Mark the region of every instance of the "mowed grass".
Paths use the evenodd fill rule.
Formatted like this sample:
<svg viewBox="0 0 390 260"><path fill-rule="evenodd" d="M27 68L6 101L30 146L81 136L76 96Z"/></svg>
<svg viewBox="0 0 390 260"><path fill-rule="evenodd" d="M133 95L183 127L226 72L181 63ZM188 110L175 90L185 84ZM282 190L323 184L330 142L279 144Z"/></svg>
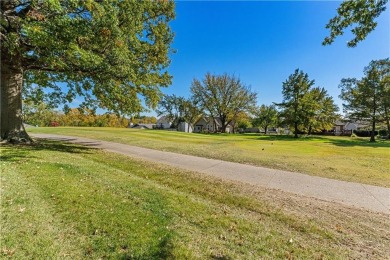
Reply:
<svg viewBox="0 0 390 260"><path fill-rule="evenodd" d="M117 259L320 259L386 259L390 254L390 226L387 215L359 210L321 201L219 180L153 163L134 160L120 155L69 144L45 141L28 146L1 146L1 218L0 243L1 257L20 259L79 259L83 258L98 259L108 258Z"/></svg>
<svg viewBox="0 0 390 260"><path fill-rule="evenodd" d="M390 142L381 140L375 143L369 143L368 139L344 137L321 136L303 137L298 139L288 136L249 134L191 134L173 131L142 130L111 128L97 128L58 127L54 128L28 128L30 133L49 133L78 136L115 142L155 149L229 161L249 164L284 170L303 173L311 175L386 187L390 187Z"/></svg>

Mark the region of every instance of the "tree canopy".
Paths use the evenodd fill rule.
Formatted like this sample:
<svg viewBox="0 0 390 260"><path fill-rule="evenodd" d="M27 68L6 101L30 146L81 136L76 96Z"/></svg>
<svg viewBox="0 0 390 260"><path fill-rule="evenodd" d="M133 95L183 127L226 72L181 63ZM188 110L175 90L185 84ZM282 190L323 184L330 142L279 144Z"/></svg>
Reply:
<svg viewBox="0 0 390 260"><path fill-rule="evenodd" d="M303 99L303 103L302 108L305 113L303 121L302 130L306 131L310 135L314 131L318 132L324 130L328 130L332 129L336 120L339 116L337 113L339 109L337 105L334 102L332 97L330 97L325 89L320 87L315 87L310 89Z"/></svg>
<svg viewBox="0 0 390 260"><path fill-rule="evenodd" d="M265 134L267 134L268 127L272 126L276 126L278 117L278 112L275 107L275 105L269 105L271 106L264 105L262 105L256 109L254 115L255 117L253 121L253 125L262 127L264 130Z"/></svg>
<svg viewBox="0 0 390 260"><path fill-rule="evenodd" d="M163 95L161 99L158 104L157 110L156 111L158 116L162 116L163 115L169 118L173 123L176 127L179 121L179 120L182 116L183 112L183 103L185 99L182 97L177 96L173 94L171 95Z"/></svg>
<svg viewBox="0 0 390 260"><path fill-rule="evenodd" d="M338 108L334 103L333 98L329 96L324 88L316 87L312 87L316 84L314 80L310 80L308 74L296 69L283 84L282 94L283 94L283 103L277 104L282 110L280 114L286 124L294 129L294 137L297 138L299 132L305 131L310 134L313 129L318 130L329 129L335 121Z"/></svg>
<svg viewBox="0 0 390 260"><path fill-rule="evenodd" d="M160 94L160 88L170 85L171 77L166 70L170 62L169 57L170 45L174 37L168 24L175 16L173 1L127 1L115 0L111 1L47 0L3 0L1 4L1 51L2 73L1 138L6 140L11 133L21 133L21 90L23 81L23 88L34 87L41 90L31 93L50 94L50 99L57 102L70 101L78 95L85 96L87 100L95 100L100 107L125 114L130 114L141 111L143 107L139 95L143 96L147 106L156 107Z"/></svg>
<svg viewBox="0 0 390 260"><path fill-rule="evenodd" d="M330 20L326 27L326 28L330 30L330 35L324 39L322 45L329 45L334 42L335 38L344 34L344 31L350 27L352 27L351 31L355 37L347 43L347 47L356 47L358 43L366 38L368 34L376 28L377 24L375 20L381 13L385 11L388 0L348 0L341 3L337 10L337 15Z"/></svg>
<svg viewBox="0 0 390 260"><path fill-rule="evenodd" d="M257 93L251 91L250 88L241 83L240 79L233 76L229 76L228 74L218 75L213 75L208 72L202 81L195 79L193 81L191 87L192 98L196 104L199 104L200 108L208 113L208 115L214 118L218 117L221 121L221 131L225 133L227 125L235 119L240 112L247 112L251 111L255 108L257 100Z"/></svg>
<svg viewBox="0 0 390 260"><path fill-rule="evenodd" d="M364 120L370 122L372 127L370 141L374 143L375 139L374 133L375 133L376 124L381 121L385 121L389 131L390 129L390 125L389 121L390 115L390 109L389 105L390 101L390 87L389 83L390 73L390 61L388 57L387 59L371 61L369 65L364 70L364 74L365 76L360 79L352 78L348 78L342 79L340 85L341 91L340 98L346 102L343 104L344 112L346 112L350 118Z"/></svg>
<svg viewBox="0 0 390 260"><path fill-rule="evenodd" d="M309 79L308 75L298 69L296 69L294 73L290 75L288 79L283 83L283 87L282 91L283 97L283 102L277 105L282 108L281 116L283 116L286 124L294 127L294 137L297 138L299 130L298 131L298 126L304 122L305 116L305 111L303 108L305 95L309 92L309 90L315 83L315 81Z"/></svg>

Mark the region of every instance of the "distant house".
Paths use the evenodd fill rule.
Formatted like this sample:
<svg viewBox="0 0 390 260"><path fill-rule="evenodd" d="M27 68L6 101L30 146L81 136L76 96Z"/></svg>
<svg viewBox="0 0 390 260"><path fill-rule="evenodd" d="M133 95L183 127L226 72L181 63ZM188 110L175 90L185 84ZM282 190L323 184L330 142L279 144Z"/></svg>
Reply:
<svg viewBox="0 0 390 260"><path fill-rule="evenodd" d="M167 129L171 127L172 123L172 122L168 116L163 116L159 118L156 123L156 128L161 129Z"/></svg>
<svg viewBox="0 0 390 260"><path fill-rule="evenodd" d="M336 121L332 130L335 136L336 135L350 135L355 130L359 130L368 126L368 123L360 121L354 121L348 122L339 120L337 121Z"/></svg>
<svg viewBox="0 0 390 260"><path fill-rule="evenodd" d="M176 130L183 132L191 133L193 132L193 128L189 123L185 122L180 122L178 126L178 129Z"/></svg>
<svg viewBox="0 0 390 260"><path fill-rule="evenodd" d="M206 117L201 117L194 125L194 127L193 132L197 133L206 132L220 132L222 127L222 124L220 118ZM232 133L233 131L233 126L229 124L226 128L226 133Z"/></svg>
<svg viewBox="0 0 390 260"><path fill-rule="evenodd" d="M155 124L136 124L132 126L132 128L139 129L153 129L155 126Z"/></svg>
<svg viewBox="0 0 390 260"><path fill-rule="evenodd" d="M338 120L334 123L333 130L334 134L337 135L342 135L340 134L344 133L345 127L345 122L343 122Z"/></svg>

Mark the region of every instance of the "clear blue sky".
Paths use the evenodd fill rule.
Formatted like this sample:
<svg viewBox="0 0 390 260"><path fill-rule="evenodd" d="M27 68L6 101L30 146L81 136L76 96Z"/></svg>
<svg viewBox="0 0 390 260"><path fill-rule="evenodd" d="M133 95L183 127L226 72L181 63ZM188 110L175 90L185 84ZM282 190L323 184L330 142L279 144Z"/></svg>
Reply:
<svg viewBox="0 0 390 260"><path fill-rule="evenodd" d="M189 97L191 83L194 78L202 79L207 72L215 74L229 73L239 77L243 83L250 86L258 95L258 104L269 104L282 101L282 82L298 68L309 74L310 79L316 80L316 86L324 87L340 107L342 103L338 96L340 92L338 86L342 78L351 77L362 77L364 68L372 60L390 57L390 26L389 9L378 18L378 27L362 42L356 48L348 48L345 43L353 37L348 31L329 46L321 46L323 38L329 34L325 26L335 14L340 2L336 1L200 1L181 1L176 3L176 19L170 24L176 36L172 47L177 51L170 56L172 61L169 71L173 78L172 86L162 89L163 93Z"/></svg>

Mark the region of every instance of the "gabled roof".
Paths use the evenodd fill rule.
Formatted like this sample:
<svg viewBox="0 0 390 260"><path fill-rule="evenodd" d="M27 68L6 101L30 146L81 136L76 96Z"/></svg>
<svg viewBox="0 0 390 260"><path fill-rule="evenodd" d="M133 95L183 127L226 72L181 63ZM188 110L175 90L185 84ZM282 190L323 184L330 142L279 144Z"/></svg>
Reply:
<svg viewBox="0 0 390 260"><path fill-rule="evenodd" d="M196 121L194 125L198 124L198 122L202 120L202 119L209 124L212 124L213 122L213 118L214 120L214 121L217 127L221 127L222 125L222 123L220 117L213 117L215 118L208 116L203 116L201 117ZM228 124L228 126L230 125L232 124Z"/></svg>
<svg viewBox="0 0 390 260"><path fill-rule="evenodd" d="M161 116L157 121L157 124L171 123L172 121L168 116L164 115L165 116Z"/></svg>
<svg viewBox="0 0 390 260"><path fill-rule="evenodd" d="M136 124L131 128L146 129L153 129L153 126L156 124Z"/></svg>
<svg viewBox="0 0 390 260"><path fill-rule="evenodd" d="M336 120L336 123L335 121L334 125L339 126L344 126L346 123L342 121L338 120Z"/></svg>

